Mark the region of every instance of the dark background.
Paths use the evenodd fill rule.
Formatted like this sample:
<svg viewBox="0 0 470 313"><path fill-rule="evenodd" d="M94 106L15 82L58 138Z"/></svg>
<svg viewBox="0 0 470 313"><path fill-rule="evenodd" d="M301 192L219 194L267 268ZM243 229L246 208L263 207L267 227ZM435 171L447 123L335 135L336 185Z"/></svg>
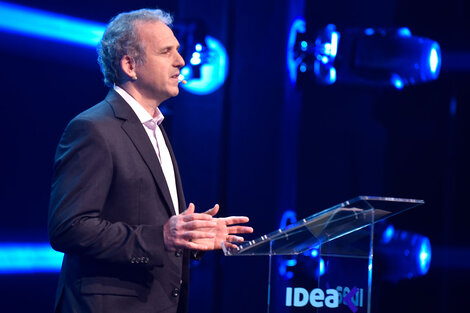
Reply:
<svg viewBox="0 0 470 313"><path fill-rule="evenodd" d="M198 96L182 91L178 97L166 102L167 114L165 124L178 160L187 198L201 211L220 202L223 215L249 215L257 236L277 229L282 211L293 208L300 218L361 194L425 199L426 205L391 219L395 227L427 235L431 240L433 256L429 273L425 276L392 284L378 280L374 282L374 312L460 312L465 310L470 274L470 242L467 236L469 158L470 111L468 107L470 74L470 3L463 0L406 0L314 1L248 1L244 0L196 1L118 1L25 1L15 3L104 23L120 12L146 7L164 9L174 14L176 21L199 20L204 22L210 35L220 40L226 46L230 60L230 74L224 86L211 95ZM108 93L97 64L95 51L89 48L0 32L1 91L0 122L2 149L0 156L0 242L47 242L46 223L52 164L55 148L65 126L75 115L101 100ZM309 29L319 29L332 22L341 27L409 27L413 34L438 40L443 56L441 75L437 81L396 91L391 89L341 85L323 86L313 84L301 90L289 86L285 64L285 51L288 28L293 17L305 16ZM265 312L267 258L226 258L219 252L207 253L202 263L193 266L190 312ZM58 274L0 275L0 312L52 312Z"/></svg>

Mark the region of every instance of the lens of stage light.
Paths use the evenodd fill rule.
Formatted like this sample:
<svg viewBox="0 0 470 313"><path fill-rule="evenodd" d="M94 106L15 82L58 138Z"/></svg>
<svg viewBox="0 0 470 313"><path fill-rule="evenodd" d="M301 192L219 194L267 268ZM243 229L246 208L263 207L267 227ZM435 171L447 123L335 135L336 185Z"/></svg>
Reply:
<svg viewBox="0 0 470 313"><path fill-rule="evenodd" d="M191 77L192 75L185 74L186 71L194 73L190 66L185 66L182 70L182 74L189 79L187 79L187 84L180 87L194 94L203 95L209 94L215 91L224 84L228 74L228 66L229 64L228 55L225 48L220 41L210 36L206 36L205 40L207 51L193 52L190 62L191 66L200 65L200 76L196 77Z"/></svg>
<svg viewBox="0 0 470 313"><path fill-rule="evenodd" d="M339 37L339 33L335 31L332 32L331 44L331 48L330 53L332 57L336 57L338 48Z"/></svg>
<svg viewBox="0 0 470 313"><path fill-rule="evenodd" d="M397 89L399 90L403 89L404 85L403 81L400 77L400 76L396 74L392 74L391 80L391 84Z"/></svg>
<svg viewBox="0 0 470 313"><path fill-rule="evenodd" d="M405 37L409 37L411 36L411 32L409 28L405 27L401 27L403 28L399 28L397 32L398 34L399 35Z"/></svg>
<svg viewBox="0 0 470 313"><path fill-rule="evenodd" d="M333 67L330 68L329 84L333 84L336 80L336 69Z"/></svg>
<svg viewBox="0 0 470 313"><path fill-rule="evenodd" d="M438 66L439 61L438 54L436 50L437 49L433 47L431 50L429 61L430 67L432 73L435 73Z"/></svg>
<svg viewBox="0 0 470 313"><path fill-rule="evenodd" d="M420 272L423 276L424 275L428 272L430 266L431 260L431 247L430 240L425 237L421 239L420 250L420 251L418 255L418 261Z"/></svg>
<svg viewBox="0 0 470 313"><path fill-rule="evenodd" d="M392 239L395 232L394 226L392 225L388 225L384 232L382 236L382 243L385 244L389 243Z"/></svg>

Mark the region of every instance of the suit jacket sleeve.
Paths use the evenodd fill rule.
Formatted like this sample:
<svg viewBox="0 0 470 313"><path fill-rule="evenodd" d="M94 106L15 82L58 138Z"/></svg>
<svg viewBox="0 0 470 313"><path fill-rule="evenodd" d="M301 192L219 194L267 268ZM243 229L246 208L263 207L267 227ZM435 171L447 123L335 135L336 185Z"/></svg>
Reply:
<svg viewBox="0 0 470 313"><path fill-rule="evenodd" d="M113 158L107 140L97 128L94 121L83 118L74 118L67 127L60 141L55 157L54 172L50 202L48 227L51 244L54 249L70 254L76 254L110 262L125 263L142 263L148 266L162 266L161 252L165 250L163 240L163 225L130 225L120 221L110 221L103 218L102 210L107 198L112 182L114 169Z"/></svg>

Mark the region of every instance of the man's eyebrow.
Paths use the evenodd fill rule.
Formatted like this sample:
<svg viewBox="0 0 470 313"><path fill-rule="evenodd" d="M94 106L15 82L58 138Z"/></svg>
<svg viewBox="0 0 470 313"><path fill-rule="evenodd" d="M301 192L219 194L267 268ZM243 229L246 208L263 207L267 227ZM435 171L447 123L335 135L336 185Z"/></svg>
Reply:
<svg viewBox="0 0 470 313"><path fill-rule="evenodd" d="M177 50L179 50L180 46L179 44L177 45L171 45L165 46L158 50L161 51L166 51L170 50L174 48Z"/></svg>

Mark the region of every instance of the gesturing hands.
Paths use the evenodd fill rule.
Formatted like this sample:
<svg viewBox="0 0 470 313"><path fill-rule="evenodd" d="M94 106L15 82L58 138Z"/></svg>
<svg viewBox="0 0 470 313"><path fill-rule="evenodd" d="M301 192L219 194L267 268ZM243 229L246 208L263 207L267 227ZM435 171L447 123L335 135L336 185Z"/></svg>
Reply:
<svg viewBox="0 0 470 313"><path fill-rule="evenodd" d="M218 213L219 205L216 205L211 209L203 213L195 213L195 206L191 203L185 211L179 215L172 216L164 226L163 233L165 246L168 250L187 249L206 251L209 250L221 249L222 241L230 241L235 242L244 241L243 237L237 236L235 234L251 233L254 230L250 227L244 226L229 226L234 224L247 223L250 218L243 216L236 216L221 218L213 217Z"/></svg>

